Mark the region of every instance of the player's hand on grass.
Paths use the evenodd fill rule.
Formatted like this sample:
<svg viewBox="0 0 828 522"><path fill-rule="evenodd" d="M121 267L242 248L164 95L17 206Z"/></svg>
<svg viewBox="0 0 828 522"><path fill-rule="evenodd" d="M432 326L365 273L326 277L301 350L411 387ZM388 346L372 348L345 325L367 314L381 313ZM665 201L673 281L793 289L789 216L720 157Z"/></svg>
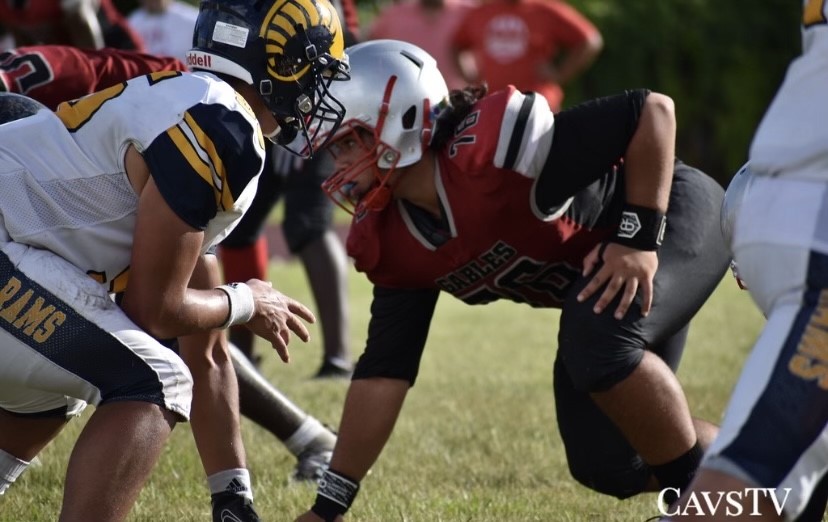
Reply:
<svg viewBox="0 0 828 522"><path fill-rule="evenodd" d="M621 297L619 304L614 313L616 319L623 318L640 289L641 295L641 311L643 316L647 316L651 308L653 295L653 281L658 265L658 258L655 251L643 251L610 242L596 245L584 260L582 276L587 277L600 265L600 267L589 282L577 296L578 301L582 302L603 288L604 289L593 309L595 313L601 313L621 291Z"/></svg>
<svg viewBox="0 0 828 522"><path fill-rule="evenodd" d="M255 334L269 341L278 353L282 361L289 362L289 354L288 347L291 337L291 332L295 333L302 341L306 342L311 338L303 320L314 324L315 318L312 312L303 304L283 294L272 287L272 283L256 279L252 279L246 282L253 292L255 307L253 316L246 325Z"/></svg>

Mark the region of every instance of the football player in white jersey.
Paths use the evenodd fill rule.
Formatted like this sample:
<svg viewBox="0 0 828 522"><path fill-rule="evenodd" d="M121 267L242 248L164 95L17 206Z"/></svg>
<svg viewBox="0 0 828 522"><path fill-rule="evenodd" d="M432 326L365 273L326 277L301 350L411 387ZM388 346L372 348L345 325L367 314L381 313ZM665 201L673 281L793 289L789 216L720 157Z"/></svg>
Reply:
<svg viewBox="0 0 828 522"><path fill-rule="evenodd" d="M828 1L804 0L802 21L803 53L789 65L784 81L757 130L749 153L750 190L736 209L732 245L735 261L752 297L768 320L753 348L735 388L719 434L706 455L699 473L680 503L670 510L671 519L737 520L736 511L749 520L822 521L828 479L828 309L828 104L823 91L828 82ZM723 505L717 512L692 508L693 500L710 493L727 495L729 512ZM749 488L762 488L763 495L749 494Z"/></svg>
<svg viewBox="0 0 828 522"><path fill-rule="evenodd" d="M303 321L314 320L309 310L260 279L203 289L206 252L226 236L246 210L256 190L264 154L264 137L309 144L318 121L341 121L341 106L326 91L331 81L348 77L338 16L326 0L296 0L288 13L283 2L229 0L203 3L188 60L194 73L168 72L142 76L59 107L56 114L28 98L11 94L0 95L0 173L5 183L0 199L0 426L0 491L6 490L27 464L87 402L97 406L76 443L67 471L61 520L122 520L127 515L175 423L189 418L193 380L183 361L156 339L208 335L214 330L242 323L271 343L285 362L292 333L307 341L308 333ZM124 292L120 307L109 298L112 292Z"/></svg>

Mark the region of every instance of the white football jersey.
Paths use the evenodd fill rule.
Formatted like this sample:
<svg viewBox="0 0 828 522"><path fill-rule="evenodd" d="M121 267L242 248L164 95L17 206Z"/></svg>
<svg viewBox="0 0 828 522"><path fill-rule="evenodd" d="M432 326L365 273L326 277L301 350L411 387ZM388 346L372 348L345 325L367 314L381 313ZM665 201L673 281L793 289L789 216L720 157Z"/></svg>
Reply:
<svg viewBox="0 0 828 522"><path fill-rule="evenodd" d="M56 113L43 109L36 115L0 125L0 224L0 241L11 240L55 252L117 292L125 288L130 260L138 199L125 173L124 158L128 146L133 144L149 166L151 175L170 208L186 223L205 232L203 252L226 237L252 202L264 159L264 142L259 125L248 104L228 84L208 73L164 72L143 76L59 106Z"/></svg>
<svg viewBox="0 0 828 522"><path fill-rule="evenodd" d="M755 135L750 152L750 161L753 172L758 175L784 175L798 178L824 180L828 179L828 108L828 98L823 94L828 83L828 0L803 0L802 36L803 54L790 64L783 83L766 113Z"/></svg>

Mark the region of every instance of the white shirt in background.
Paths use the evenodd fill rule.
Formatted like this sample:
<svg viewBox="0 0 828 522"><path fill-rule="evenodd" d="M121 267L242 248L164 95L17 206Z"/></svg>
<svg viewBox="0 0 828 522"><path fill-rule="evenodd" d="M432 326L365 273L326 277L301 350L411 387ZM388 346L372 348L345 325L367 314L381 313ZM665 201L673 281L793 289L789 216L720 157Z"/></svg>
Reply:
<svg viewBox="0 0 828 522"><path fill-rule="evenodd" d="M128 21L132 28L140 35L144 42L148 53L161 56L171 56L184 61L186 52L192 48L193 31L198 14L198 9L190 4L174 0L163 13L151 13L140 7L129 15Z"/></svg>

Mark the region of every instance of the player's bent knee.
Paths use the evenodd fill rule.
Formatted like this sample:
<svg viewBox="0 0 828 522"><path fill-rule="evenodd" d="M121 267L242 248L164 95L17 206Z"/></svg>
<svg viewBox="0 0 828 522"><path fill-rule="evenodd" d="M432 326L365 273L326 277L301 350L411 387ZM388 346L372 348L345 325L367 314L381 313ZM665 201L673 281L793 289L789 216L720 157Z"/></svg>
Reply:
<svg viewBox="0 0 828 522"><path fill-rule="evenodd" d="M624 336L619 328L606 328L589 317L574 317L570 314L565 321L562 316L559 338L558 354L575 388L579 391L590 393L605 391L626 378L639 366L644 354L643 343L631 336ZM614 322L611 313L605 311L603 315L607 315ZM596 316L590 308L586 313Z"/></svg>

